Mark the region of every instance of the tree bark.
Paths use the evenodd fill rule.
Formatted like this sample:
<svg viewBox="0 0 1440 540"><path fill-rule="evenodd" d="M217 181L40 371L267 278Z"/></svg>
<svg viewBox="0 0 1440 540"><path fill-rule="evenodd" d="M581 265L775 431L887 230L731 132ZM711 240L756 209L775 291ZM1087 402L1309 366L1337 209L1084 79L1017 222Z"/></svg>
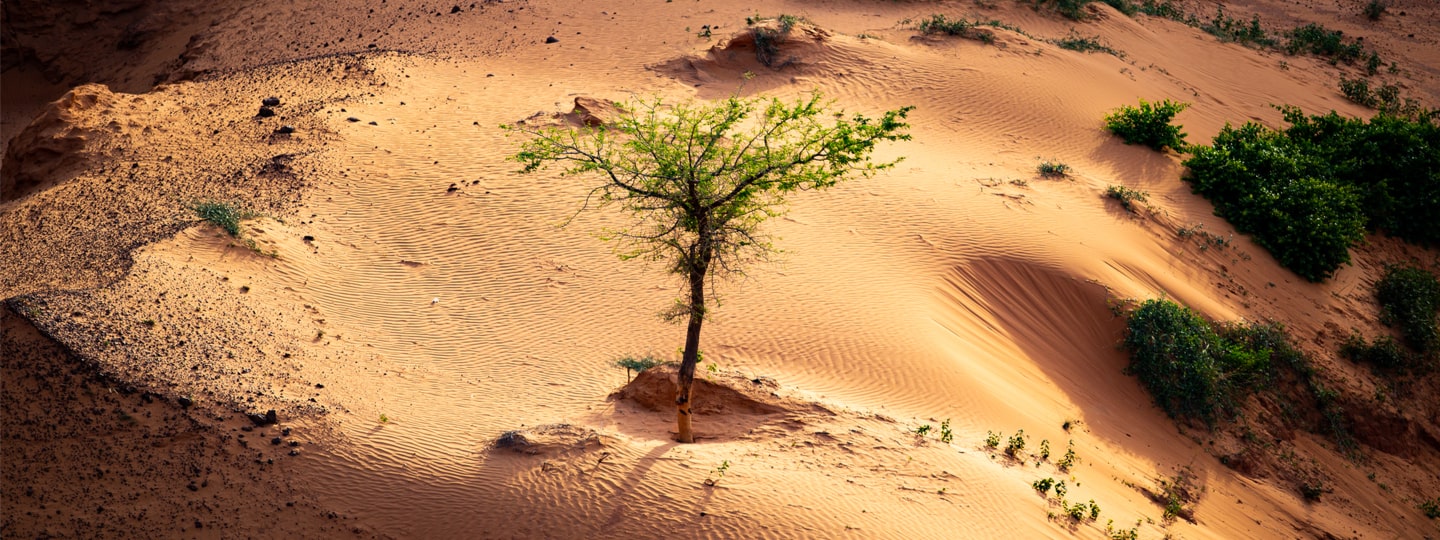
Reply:
<svg viewBox="0 0 1440 540"><path fill-rule="evenodd" d="M692 253L691 262L688 266L689 294L689 313L686 340L677 382L677 440L682 443L694 443L694 437L692 429L691 394L694 377L699 358L699 340L705 313L704 285L711 257L711 245L709 237L708 216L700 215L698 221L698 236L696 248Z"/></svg>

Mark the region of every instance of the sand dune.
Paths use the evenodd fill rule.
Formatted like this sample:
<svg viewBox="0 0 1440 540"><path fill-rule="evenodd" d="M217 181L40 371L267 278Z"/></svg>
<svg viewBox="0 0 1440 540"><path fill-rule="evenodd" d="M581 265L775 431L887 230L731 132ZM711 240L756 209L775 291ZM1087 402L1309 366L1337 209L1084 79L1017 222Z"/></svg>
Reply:
<svg viewBox="0 0 1440 540"><path fill-rule="evenodd" d="M1232 228L1181 180L1180 157L1125 144L1101 130L1104 113L1139 98L1192 102L1178 118L1194 142L1208 141L1227 122L1280 121L1270 103L1368 116L1336 90L1338 78L1363 68L1221 42L1193 26L1093 5L1093 20L1078 23L1013 2L769 4L606 1L441 3L344 1L322 5L275 3L89 5L92 27L37 22L50 12L7 7L5 94L5 157L0 186L0 298L10 298L3 340L6 415L2 535L259 537L277 530L309 536L556 538L887 538L1104 537L1107 520L1144 538L1430 537L1440 533L1415 502L1440 495L1440 405L1422 393L1376 407L1376 378L1333 352L1350 332L1383 333L1369 289L1385 263L1408 259L1437 269L1436 252L1376 236L1328 283L1306 283ZM891 173L793 197L788 214L767 224L783 255L716 289L722 301L705 330L702 396L725 396L697 419L698 445L672 442L673 412L650 410L669 382L665 371L651 372L630 385L612 360L626 354L676 359L684 330L657 318L678 293L660 265L621 261L596 234L627 219L611 211L579 212L591 179L515 174L515 143L497 125L570 110L578 96L609 100L793 96L819 90L845 110L873 114L911 104L914 141L883 146L878 157L907 159ZM1125 369L1116 301L1169 296L1216 320L1279 320L1340 386L1367 458L1353 461L1323 437L1295 427L1263 432L1270 450L1241 471L1220 462L1245 448L1231 436L1174 424ZM1284 28L1314 20L1359 36L1399 69L1385 76L1422 101L1440 103L1437 6L1396 0L1378 23L1366 22L1349 3L1254 2L1226 12ZM1143 491L1186 469L1204 489L1191 521L1168 521ZM999 20L1021 30L989 29L994 42L922 35L898 21L937 14ZM802 15L776 69L758 62L746 16ZM244 222L241 241L195 219L190 204L208 199L240 202L264 215ZM1101 506L1099 520L1074 524L1030 483L1047 476L1070 482L1069 500ZM983 447L987 433L1022 430L1056 456L1041 465ZM1101 196L1112 183L1149 192L1149 208L1136 214ZM1123 56L1065 50L1050 42L1075 31L1123 52ZM1309 503L1294 489L1296 471L1321 476L1331 491ZM1174 232L1196 224L1231 241L1226 248L1202 248ZM1043 178L1034 171L1043 159L1069 164L1070 178ZM1081 461L1065 472L1053 463L1071 441ZM246 416L272 410L281 423L256 427ZM38 426L98 426L93 437ZM158 440L177 457L147 454L144 440ZM256 115L266 97L279 98L272 117ZM1205 18L1216 3L1180 3ZM114 446L120 457L93 453L97 440Z"/></svg>

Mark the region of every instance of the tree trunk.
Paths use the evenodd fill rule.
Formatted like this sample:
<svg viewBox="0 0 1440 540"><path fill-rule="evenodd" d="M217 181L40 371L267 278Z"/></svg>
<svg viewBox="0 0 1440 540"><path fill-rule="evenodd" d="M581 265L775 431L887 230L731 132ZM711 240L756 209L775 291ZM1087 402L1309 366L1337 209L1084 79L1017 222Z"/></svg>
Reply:
<svg viewBox="0 0 1440 540"><path fill-rule="evenodd" d="M686 340L677 382L677 440L682 443L694 443L694 437L692 429L691 392L695 373L699 358L699 338L705 314L704 283L711 257L706 216L699 216L698 241L688 266L689 294L689 313Z"/></svg>
<svg viewBox="0 0 1440 540"><path fill-rule="evenodd" d="M691 420L691 392L699 354L699 340L701 327L703 323L703 304L699 313L692 309L687 327L686 343L678 376L677 409L677 421L678 441L684 443L694 443ZM702 292L697 294L703 295L703 279L698 287ZM692 299L696 298L694 290L696 286L692 284ZM692 283L698 280L692 279Z"/></svg>

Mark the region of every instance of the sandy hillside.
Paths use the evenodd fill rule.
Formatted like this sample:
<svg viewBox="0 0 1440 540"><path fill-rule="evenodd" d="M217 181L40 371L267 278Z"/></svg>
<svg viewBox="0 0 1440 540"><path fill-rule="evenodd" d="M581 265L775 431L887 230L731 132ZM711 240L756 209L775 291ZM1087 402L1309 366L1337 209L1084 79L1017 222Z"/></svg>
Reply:
<svg viewBox="0 0 1440 540"><path fill-rule="evenodd" d="M1222 42L1194 26L1094 4L1082 23L1014 2L780 2L492 1L461 4L401 0L328 2L7 2L4 8L3 164L0 180L0 348L4 405L0 537L231 537L558 538L1105 538L1107 522L1145 538L1434 538L1440 529L1416 504L1440 496L1440 405L1434 373L1383 404L1373 400L1385 382L1334 352L1350 333L1383 334L1370 288L1386 263L1409 261L1440 271L1440 253L1376 236L1329 282L1307 283L1225 222L1181 180L1181 157L1124 144L1101 129L1105 112L1140 98L1191 102L1179 116L1192 142L1206 142L1228 122L1280 122L1274 103L1368 117L1336 89L1339 78L1361 76L1364 68ZM579 210L593 179L516 174L503 124L572 111L576 98L706 100L738 95L789 98L820 90L844 110L872 115L911 104L912 141L883 145L877 157L906 159L890 173L792 197L789 214L766 225L784 254L717 288L722 301L705 328L696 445L673 443L669 370L650 371L632 383L612 361L628 354L678 359L685 329L659 319L679 290L660 265L620 260L598 234L625 216ZM1115 306L1164 295L1217 320L1280 320L1340 395L1360 452L1344 452L1307 422L1274 423L1270 403L1248 403L1253 436L1175 425L1129 375ZM1314 21L1364 39L1393 68L1374 76L1422 102L1440 104L1440 7L1426 0L1394 0L1374 23L1351 1L1263 2L1226 8L1229 15L1283 29ZM780 48L788 63L777 70L758 63L745 18L786 14L804 17ZM934 14L1005 22L986 40L921 35L907 23ZM196 218L189 205L202 200L236 201L256 213L236 238ZM1068 482L1068 502L1094 502L1099 518L1075 523L1030 484L1045 477ZM1042 463L985 448L986 433L1025 431L1031 454L1046 440L1053 457ZM1181 475L1199 497L1171 520L1146 492ZM1149 207L1132 213L1101 194L1112 184L1149 192ZM1120 54L1064 50L1049 40L1092 35ZM1230 242L1213 248L1175 234L1197 224ZM1040 178L1042 159L1068 163L1070 178ZM1189 0L1175 5L1208 21L1217 4ZM1319 502L1304 500L1296 486L1311 481L1327 488ZM1063 471L1056 463L1069 445L1079 460Z"/></svg>

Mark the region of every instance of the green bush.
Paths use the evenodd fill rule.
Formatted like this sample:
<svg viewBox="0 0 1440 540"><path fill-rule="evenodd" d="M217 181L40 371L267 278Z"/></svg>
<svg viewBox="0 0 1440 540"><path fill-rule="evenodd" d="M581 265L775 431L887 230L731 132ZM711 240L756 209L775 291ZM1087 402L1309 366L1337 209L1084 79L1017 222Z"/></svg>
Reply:
<svg viewBox="0 0 1440 540"><path fill-rule="evenodd" d="M1363 13L1370 21L1377 21L1386 10L1386 5L1379 0L1371 0L1363 7Z"/></svg>
<svg viewBox="0 0 1440 540"><path fill-rule="evenodd" d="M1048 161L1045 161L1037 166L1037 170L1040 175L1044 177L1067 177L1071 169L1067 164Z"/></svg>
<svg viewBox="0 0 1440 540"><path fill-rule="evenodd" d="M1076 33L1072 30L1071 34L1064 38L1053 40L1051 42L1063 49L1071 50L1081 52L1103 52L1120 58L1124 58L1124 53L1101 43L1098 37L1083 37Z"/></svg>
<svg viewBox="0 0 1440 540"><path fill-rule="evenodd" d="M1139 107L1123 106L1107 115L1105 119L1107 129L1122 138L1128 144L1143 144L1157 151L1163 151L1167 148L1184 151L1186 147L1184 139L1186 134L1181 131L1182 126L1169 124L1175 115L1187 108L1190 104L1181 102L1173 102L1167 99L1157 103L1151 103L1141 98Z"/></svg>
<svg viewBox="0 0 1440 540"><path fill-rule="evenodd" d="M1084 7L1095 0L1034 0L1034 6L1037 10L1043 7L1048 8L1072 20L1085 20L1089 16L1084 12Z"/></svg>
<svg viewBox="0 0 1440 540"><path fill-rule="evenodd" d="M1335 113L1306 117L1298 108L1281 107L1289 127L1276 131L1251 122L1241 127L1226 126L1208 146L1191 147L1192 156L1185 162L1194 189L1215 204L1216 212L1273 253L1282 264L1311 281L1324 280L1349 259L1348 247L1361 239L1366 228L1379 230L1422 245L1440 244L1440 221L1430 218L1440 213L1440 129L1431 119L1410 119L1382 114L1368 121L1342 117Z"/></svg>
<svg viewBox="0 0 1440 540"><path fill-rule="evenodd" d="M1137 208L1137 203L1143 203L1148 202L1148 193L1123 186L1109 185L1105 194L1107 197L1115 199L1127 210L1133 213L1138 212Z"/></svg>
<svg viewBox="0 0 1440 540"><path fill-rule="evenodd" d="M1362 337L1357 334L1347 338L1340 348L1341 355L1355 362L1369 364L1383 369L1392 370L1402 369L1412 364L1411 355L1396 341L1388 336L1380 337L1369 343Z"/></svg>
<svg viewBox="0 0 1440 540"><path fill-rule="evenodd" d="M1434 519L1440 518L1440 496L1432 500L1425 500L1416 505L1427 518Z"/></svg>
<svg viewBox="0 0 1440 540"><path fill-rule="evenodd" d="M614 361L614 366L626 369L629 372L641 373L651 368L665 363L664 360L651 356L638 357L626 356Z"/></svg>
<svg viewBox="0 0 1440 540"><path fill-rule="evenodd" d="M1276 44L1276 40L1268 36L1262 27L1258 16L1252 17L1248 24L1243 21L1225 16L1223 6L1217 8L1217 14L1210 22L1200 26L1201 29L1217 37L1223 42L1234 42L1249 46L1262 47L1271 47Z"/></svg>
<svg viewBox="0 0 1440 540"><path fill-rule="evenodd" d="M1406 344L1419 351L1427 353L1440 350L1440 296L1440 282L1435 275L1422 269L1410 267L1391 266L1376 284L1375 291L1381 307L1381 321L1400 330Z"/></svg>
<svg viewBox="0 0 1440 540"><path fill-rule="evenodd" d="M253 211L246 210L230 203L211 201L204 201L193 204L191 208L202 220L215 224L227 232L230 236L239 238L240 234L240 221L257 216Z"/></svg>
<svg viewBox="0 0 1440 540"><path fill-rule="evenodd" d="M1348 41L1343 37L1343 32L1336 30L1330 30L1318 24L1312 23L1291 30L1286 34L1288 39L1284 49L1290 54L1308 53L1330 58L1332 63L1344 62L1348 64L1353 63L1364 55L1364 47L1360 42L1352 40Z"/></svg>
<svg viewBox="0 0 1440 540"><path fill-rule="evenodd" d="M924 34L942 34L956 36L969 37L978 23L963 19L948 19L944 14L936 14L927 19L922 19L915 28Z"/></svg>
<svg viewBox="0 0 1440 540"><path fill-rule="evenodd" d="M1268 380L1272 372L1271 357L1278 348L1288 355L1291 349L1279 327L1272 325L1221 325L1218 330L1193 311L1168 300L1145 301L1129 316L1124 345L1131 354L1130 373L1137 376L1164 411L1173 418L1187 417L1213 423L1220 414L1233 409L1248 391Z"/></svg>
<svg viewBox="0 0 1440 540"><path fill-rule="evenodd" d="M1430 118L1409 118L1388 114L1378 115L1370 120L1343 117L1332 111L1325 115L1304 116L1298 108L1286 107L1281 109L1290 126L1282 133L1300 152L1314 157L1312 175L1331 179L1336 183L1353 187L1361 197L1368 228L1380 230L1408 241L1423 245L1440 244L1440 221L1433 217L1440 214L1440 125Z"/></svg>

